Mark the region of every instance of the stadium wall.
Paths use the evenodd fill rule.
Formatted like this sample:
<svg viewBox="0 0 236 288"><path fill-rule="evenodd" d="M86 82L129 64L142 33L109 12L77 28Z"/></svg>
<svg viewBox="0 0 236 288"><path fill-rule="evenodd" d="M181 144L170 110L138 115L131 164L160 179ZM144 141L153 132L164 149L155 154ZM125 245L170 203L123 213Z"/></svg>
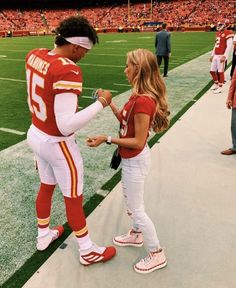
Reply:
<svg viewBox="0 0 236 288"><path fill-rule="evenodd" d="M152 32L157 31L157 27L149 27L141 26L140 28L138 27L129 27L125 28L121 27L117 28L97 28L97 33L106 33L117 32L121 33L134 32ZM31 36L40 36L54 34L52 33L48 33L44 31L39 31L19 30L15 30L11 31L0 31L0 37L10 37ZM169 30L172 31L184 32L187 31L203 31L201 32L207 31L211 31L210 27L205 26L207 27L169 27Z"/></svg>

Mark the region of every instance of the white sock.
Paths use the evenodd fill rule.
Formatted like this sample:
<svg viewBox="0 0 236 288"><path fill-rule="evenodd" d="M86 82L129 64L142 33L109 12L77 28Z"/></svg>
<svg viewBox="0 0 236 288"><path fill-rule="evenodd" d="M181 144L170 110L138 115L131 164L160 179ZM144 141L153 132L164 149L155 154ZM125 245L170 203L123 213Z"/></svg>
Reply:
<svg viewBox="0 0 236 288"><path fill-rule="evenodd" d="M45 227L47 228L38 228L38 237L42 237L46 236L49 232L50 231L49 227Z"/></svg>
<svg viewBox="0 0 236 288"><path fill-rule="evenodd" d="M81 238L77 238L76 236L76 239L79 245L81 251L82 250L87 250L92 247L93 243L90 238L88 233L87 235Z"/></svg>

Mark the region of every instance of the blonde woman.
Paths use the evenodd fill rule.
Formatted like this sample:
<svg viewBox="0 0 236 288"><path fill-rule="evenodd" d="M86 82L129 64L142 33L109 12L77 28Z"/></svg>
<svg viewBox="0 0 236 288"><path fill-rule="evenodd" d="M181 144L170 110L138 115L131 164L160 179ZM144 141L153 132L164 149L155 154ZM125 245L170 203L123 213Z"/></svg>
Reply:
<svg viewBox="0 0 236 288"><path fill-rule="evenodd" d="M145 49L138 49L127 53L127 59L126 66L124 71L129 82L132 86L132 94L121 111L111 102L110 106L113 112L121 124L120 133L120 138L102 135L91 137L87 140L88 147L96 147L103 143L118 145L120 154L122 159L121 163L122 167L122 185L125 202L127 206L127 211L133 222L132 228L125 235L117 236L112 241L119 246L132 246L141 247L144 243L150 253L133 266L136 272L143 273L148 273L166 266L167 262L163 249L161 246L153 223L145 211L144 202L144 187L145 179L149 172L151 161L150 150L147 144L147 140L151 127L156 133L165 130L168 126L168 117L169 113L166 96L166 87L160 75L156 57L153 53Z"/></svg>

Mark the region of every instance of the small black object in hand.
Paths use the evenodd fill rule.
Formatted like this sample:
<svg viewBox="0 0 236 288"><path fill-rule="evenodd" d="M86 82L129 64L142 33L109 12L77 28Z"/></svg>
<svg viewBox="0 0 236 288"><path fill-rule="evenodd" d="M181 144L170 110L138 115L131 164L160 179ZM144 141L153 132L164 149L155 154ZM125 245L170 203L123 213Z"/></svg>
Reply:
<svg viewBox="0 0 236 288"><path fill-rule="evenodd" d="M117 170L117 169L119 166L121 162L121 157L119 153L119 149L117 148L114 152L112 156L112 158L110 164L110 168Z"/></svg>

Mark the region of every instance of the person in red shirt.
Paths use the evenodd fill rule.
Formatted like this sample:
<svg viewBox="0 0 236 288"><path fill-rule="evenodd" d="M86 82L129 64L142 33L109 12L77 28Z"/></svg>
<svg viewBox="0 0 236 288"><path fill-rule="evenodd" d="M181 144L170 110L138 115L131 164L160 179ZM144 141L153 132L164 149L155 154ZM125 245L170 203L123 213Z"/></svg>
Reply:
<svg viewBox="0 0 236 288"><path fill-rule="evenodd" d="M156 57L151 51L144 49L138 49L128 53L125 71L126 76L133 88L131 96L121 111L111 102L110 107L120 123L120 138L102 135L88 138L87 145L91 147L96 147L103 143L118 145L120 154L122 159L122 182L123 192L128 214L131 218L133 222L132 228L125 235L117 236L112 241L119 246L132 246L141 247L145 241L150 254L133 266L138 273L148 273L160 268L166 266L167 262L162 246L161 246L153 223L145 211L144 202L144 183L149 171L151 162L150 149L147 144L147 140L151 127L156 133L168 128L168 116L169 114L166 95L166 88L163 80L160 75Z"/></svg>
<svg viewBox="0 0 236 288"><path fill-rule="evenodd" d="M65 203L67 220L76 237L80 251L80 264L87 265L99 262L104 262L112 258L116 252L115 247L99 247L91 241L88 230L82 204L83 198L83 161L75 139L74 133L83 127L105 107L111 102L111 92L98 90L98 100L94 103L81 111L78 111L78 97L81 93L83 81L81 69L75 64L99 41L96 32L84 17L70 17L61 22L56 31L55 47L51 50L42 48L30 51L26 57L26 75L27 81L28 103L32 118L32 123L27 134L27 143L34 153L36 160L41 183L36 202L36 208L38 227L37 250L43 251L55 240L62 235L64 228L60 226L49 229L52 198L55 187L58 184L63 194Z"/></svg>
<svg viewBox="0 0 236 288"><path fill-rule="evenodd" d="M226 105L227 108L232 110L231 119L231 130L232 144L232 148L227 149L222 151L221 154L226 155L231 155L236 154L236 70L234 70L234 73L232 77L231 83L228 94Z"/></svg>
<svg viewBox="0 0 236 288"><path fill-rule="evenodd" d="M215 95L216 94L221 93L223 84L224 84L224 79L225 62L226 62L232 45L233 33L231 30L225 30L226 26L225 24L219 23L218 22L216 37L215 45L212 51L210 59L211 63L210 73L214 82L214 84L211 89L214 90Z"/></svg>

